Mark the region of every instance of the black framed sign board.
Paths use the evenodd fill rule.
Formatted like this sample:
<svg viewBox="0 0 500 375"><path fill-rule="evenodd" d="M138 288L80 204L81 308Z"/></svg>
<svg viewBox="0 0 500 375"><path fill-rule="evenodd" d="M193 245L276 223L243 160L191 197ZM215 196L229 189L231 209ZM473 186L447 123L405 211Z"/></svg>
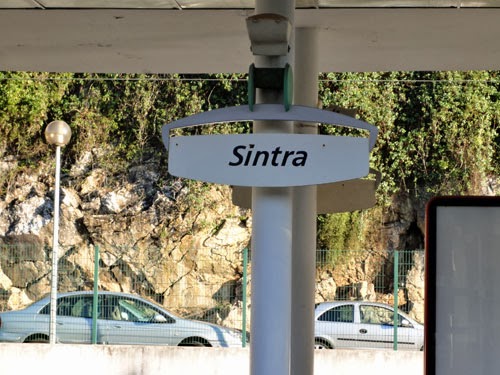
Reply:
<svg viewBox="0 0 500 375"><path fill-rule="evenodd" d="M426 216L426 284L425 341L425 375L490 375L500 373L500 197L436 197L428 203Z"/></svg>

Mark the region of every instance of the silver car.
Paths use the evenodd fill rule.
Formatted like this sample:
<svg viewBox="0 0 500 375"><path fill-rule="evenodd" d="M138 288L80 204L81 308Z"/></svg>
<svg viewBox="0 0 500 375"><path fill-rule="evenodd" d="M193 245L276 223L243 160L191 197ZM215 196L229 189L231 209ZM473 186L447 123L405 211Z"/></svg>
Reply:
<svg viewBox="0 0 500 375"><path fill-rule="evenodd" d="M241 335L238 331L212 324L178 317L159 306L135 295L111 292L99 292L97 311L97 342L104 344L124 344L223 347L242 347ZM91 343L93 292L72 292L59 294L57 302L56 341L63 343ZM49 336L50 306L50 297L48 296L21 310L0 313L0 342L48 342Z"/></svg>
<svg viewBox="0 0 500 375"><path fill-rule="evenodd" d="M347 348L364 348L393 349L394 343L393 307L385 304L360 301L343 301L341 302L326 302L317 304L315 310L315 348L320 349ZM397 329L397 349L406 350L423 350L424 344L424 327L417 322L398 310Z"/></svg>

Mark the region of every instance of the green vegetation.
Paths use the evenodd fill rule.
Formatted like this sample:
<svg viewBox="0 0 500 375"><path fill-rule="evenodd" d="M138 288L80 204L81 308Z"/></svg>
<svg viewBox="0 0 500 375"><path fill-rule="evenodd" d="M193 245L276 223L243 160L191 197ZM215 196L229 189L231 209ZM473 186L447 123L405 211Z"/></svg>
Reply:
<svg viewBox="0 0 500 375"><path fill-rule="evenodd" d="M110 168L117 165L126 169L126 163L141 161L144 156L162 153L161 128L165 123L202 111L240 102L245 84L235 76L213 77L189 77L174 75L165 77L146 75L121 75L22 73L9 73L0 73L0 156L13 155L23 160L35 162L47 156L47 147L43 138L44 125L55 119L61 119L70 124L74 136L66 151L70 159L65 161L70 164L83 152L98 148L106 148L105 156Z"/></svg>
<svg viewBox="0 0 500 375"><path fill-rule="evenodd" d="M325 107L334 104L343 107L357 109L360 118L379 127L380 133L373 155L372 163L383 175L380 192L385 198L401 190L416 192L422 187L434 194L473 192L479 180L498 169L499 151L497 141L497 132L500 109L498 100L500 80L497 72L414 72L410 73L330 74L326 76L334 81L322 81L321 96Z"/></svg>
<svg viewBox="0 0 500 375"><path fill-rule="evenodd" d="M392 72L388 73L359 73L327 74L321 82L320 95L324 108L333 105L357 110L358 117L377 126L380 132L376 146L372 153L371 166L382 173L382 180L378 192L381 207L388 207L394 194L405 194L416 199L441 194L480 194L480 184L488 176L499 176L500 154L498 128L500 113L500 78L498 72ZM368 227L367 222L377 222L381 210L376 210L370 215L360 216L353 213L320 216L318 220L318 248L339 249L360 249L360 242L352 239L365 236L359 235L360 227Z"/></svg>
<svg viewBox="0 0 500 375"><path fill-rule="evenodd" d="M246 103L246 82L243 75L193 75L55 74L50 73L0 72L0 158L15 157L17 167L0 177L0 196L4 195L16 173L22 170L36 168L52 156L43 138L44 125L59 118L70 124L74 135L71 144L65 147L64 171L86 152L92 152L94 165L106 170L109 176L120 176L131 166L152 158L160 158L165 166L165 153L161 138L161 127L166 123L200 111ZM499 72L401 72L379 73L334 73L320 75L320 98L325 108L333 105L356 110L358 117L377 126L380 131L377 144L372 154L371 165L383 174L379 192L380 207L388 207L394 194L404 193L414 198L421 195L477 193L486 176L498 176L500 167L498 126L500 113L500 81ZM333 249L359 248L362 244L367 220L374 219L358 213L319 216L318 247ZM185 129L187 134L200 134L250 131L250 123ZM191 182L189 188L194 195L204 194L203 184ZM203 202L203 197L193 196L190 202L196 207ZM161 180L168 183L169 178L164 170ZM322 132L338 132L333 127Z"/></svg>

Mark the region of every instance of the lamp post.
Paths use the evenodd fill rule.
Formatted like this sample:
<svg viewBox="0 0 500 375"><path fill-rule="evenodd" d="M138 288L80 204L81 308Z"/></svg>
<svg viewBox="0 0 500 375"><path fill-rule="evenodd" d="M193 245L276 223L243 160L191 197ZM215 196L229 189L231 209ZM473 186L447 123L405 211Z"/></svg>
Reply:
<svg viewBox="0 0 500 375"><path fill-rule="evenodd" d="M66 145L69 143L71 136L71 130L68 124L63 121L54 121L49 123L45 130L45 138L48 143L56 146L55 188L54 197L54 219L53 228L52 261L51 286L50 301L50 314L49 337L50 344L55 344L56 340L56 323L57 301L58 260L58 239L59 215L60 205L59 201L60 191L60 161L61 147Z"/></svg>

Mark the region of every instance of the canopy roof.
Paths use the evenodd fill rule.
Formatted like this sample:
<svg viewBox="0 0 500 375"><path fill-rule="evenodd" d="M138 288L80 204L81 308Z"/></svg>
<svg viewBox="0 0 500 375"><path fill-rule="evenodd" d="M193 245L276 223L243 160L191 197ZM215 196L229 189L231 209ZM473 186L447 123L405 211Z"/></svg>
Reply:
<svg viewBox="0 0 500 375"><path fill-rule="evenodd" d="M218 72L246 72L253 59L245 19L253 13L254 0L3 0L0 7L0 70L71 72L211 73ZM318 28L320 48L319 65L322 72L355 71L432 70L500 70L500 0L475 1L415 0L358 1L354 0L296 0L295 27Z"/></svg>
<svg viewBox="0 0 500 375"><path fill-rule="evenodd" d="M65 8L127 8L138 9L143 8L158 9L223 9L254 8L255 0L203 0L199 1L193 0L3 0L0 8L37 8L42 9ZM500 0L494 0L477 1L469 0L387 0L383 1L379 0L296 0L296 8L329 8L362 7L366 8L375 7L424 7L428 8L435 7L451 8L478 7L496 7L500 5Z"/></svg>

